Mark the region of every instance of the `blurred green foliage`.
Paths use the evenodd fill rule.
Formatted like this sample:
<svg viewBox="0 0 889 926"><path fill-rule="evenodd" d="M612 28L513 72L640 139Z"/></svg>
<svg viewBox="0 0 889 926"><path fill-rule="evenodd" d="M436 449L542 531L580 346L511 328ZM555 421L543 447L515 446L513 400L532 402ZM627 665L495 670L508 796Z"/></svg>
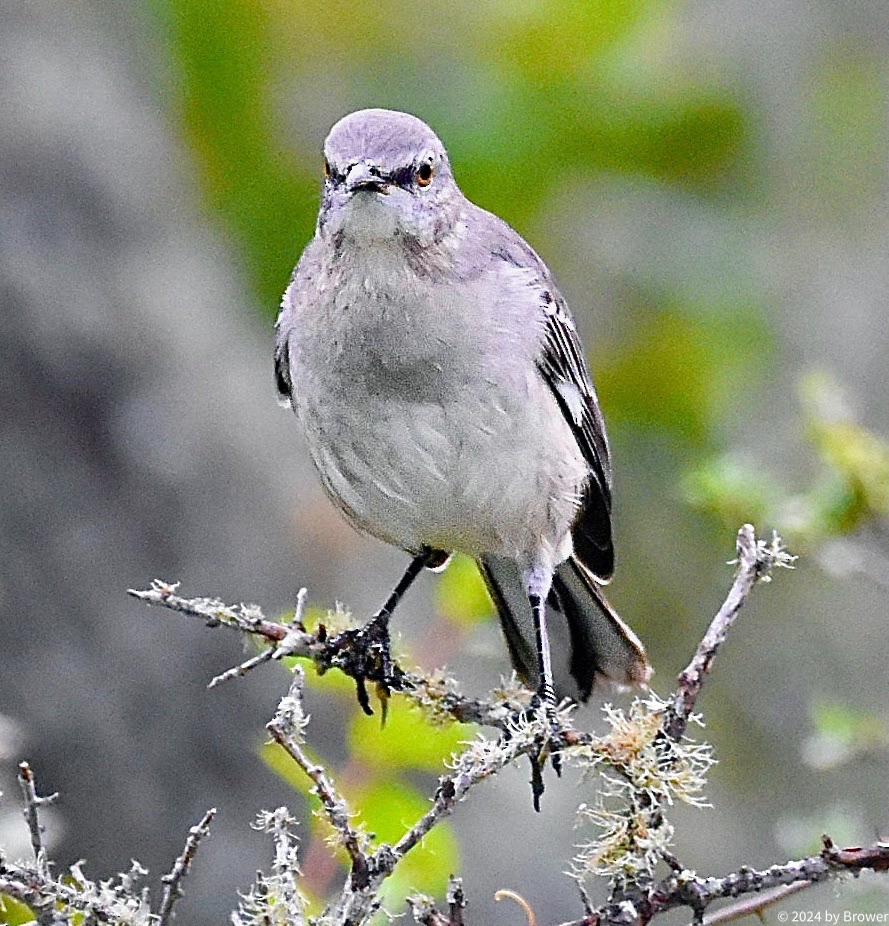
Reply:
<svg viewBox="0 0 889 926"><path fill-rule="evenodd" d="M804 759L810 767L821 770L835 768L846 764L856 758L886 751L889 747L889 729L885 719L869 711L833 701L818 701L812 707L812 732L804 745Z"/></svg>
<svg viewBox="0 0 889 926"><path fill-rule="evenodd" d="M765 366L772 344L763 316L755 306L731 304L700 306L663 297L659 301L643 300L630 311L630 332L618 347L595 359L597 389L608 398L609 421L653 429L698 452L718 446L725 414L744 401L748 382Z"/></svg>
<svg viewBox="0 0 889 926"><path fill-rule="evenodd" d="M451 151L461 183L470 197L522 227L562 182L604 170L643 174L711 194L740 183L747 144L747 118L729 89L666 61L663 42L668 41L673 5L656 0L611 0L532 3L471 3L465 0L418 9L406 2L330 4L236 0L154 0L160 23L169 31L182 125L200 163L208 203L226 219L263 303L273 313L293 263L312 232L317 205L323 133L338 116L362 106L381 105L413 111L438 127Z"/></svg>
<svg viewBox="0 0 889 926"><path fill-rule="evenodd" d="M33 913L29 907L23 903L5 894L0 894L0 923L3 926L22 926L36 921Z"/></svg>
<svg viewBox="0 0 889 926"><path fill-rule="evenodd" d="M744 461L730 454L711 457L689 469L684 480L685 496L690 503L717 516L727 528L748 519L762 525L777 526L796 549L808 549L834 537L851 533L869 521L889 514L889 443L861 426L845 403L839 385L824 373L813 373L801 380L800 389L805 439L815 459L814 472L807 488L795 491L782 486L778 477L759 464Z"/></svg>
<svg viewBox="0 0 889 926"><path fill-rule="evenodd" d="M426 715L417 709L411 709L399 700L390 705L385 726L359 711L354 712L350 719L347 736L350 755L365 764L377 776L387 778L410 769L439 774L444 763L471 735L471 731L462 725L434 726Z"/></svg>
<svg viewBox="0 0 889 926"><path fill-rule="evenodd" d="M472 559L464 555L455 555L436 583L434 602L437 612L455 625L457 629L469 629L478 622L493 617L494 608L478 569Z"/></svg>
<svg viewBox="0 0 889 926"><path fill-rule="evenodd" d="M669 0L464 0L420 6L402 0L354 0L347 4L283 0L152 0L171 55L175 106L198 165L206 202L232 237L257 298L271 319L294 262L313 232L320 184L322 139L337 117L364 106L388 106L413 112L436 127L450 151L459 182L468 196L525 232L546 228L545 213L558 193L570 192L602 175L643 180L696 208L703 202L766 215L766 179L757 110L738 85L674 53L683 4ZM707 515L672 546L695 543L706 552L744 521L782 529L795 548L821 542L889 511L889 450L835 403L839 389L824 378L804 383L802 437L811 448L813 477L805 489L789 488L762 463L731 450L731 415L767 391L775 344L769 298L744 277L730 243L715 259L694 255L697 290L648 270L625 270L617 282L624 325L619 342L600 337L593 366L613 437L631 433L638 453L656 451L658 519L678 533L677 505L688 504ZM851 46L832 46L811 73L806 116L809 148L792 166L812 188L812 218L845 213L885 185L885 63ZM364 819L384 840L426 808L412 777L437 769L463 732L434 730L402 704L393 704L387 729L356 711L353 684L335 672L310 682L341 701L348 714L345 742L362 779L352 792ZM493 610L473 563L458 556L437 583L435 607L457 634L467 634ZM398 872L404 886L439 894L457 861L451 830L440 829L437 843ZM674 579L675 563L646 562L637 582L650 625L659 618L673 637L688 618L679 599L651 604ZM263 752L271 766L305 793L308 786L271 746Z"/></svg>
<svg viewBox="0 0 889 926"><path fill-rule="evenodd" d="M834 45L826 50L820 67L814 71L811 95L811 109L814 126L813 141L814 189L832 217L838 219L856 214L876 197L883 198L887 176L885 153L887 119L885 109L886 64L882 57L870 54L858 45L846 43Z"/></svg>

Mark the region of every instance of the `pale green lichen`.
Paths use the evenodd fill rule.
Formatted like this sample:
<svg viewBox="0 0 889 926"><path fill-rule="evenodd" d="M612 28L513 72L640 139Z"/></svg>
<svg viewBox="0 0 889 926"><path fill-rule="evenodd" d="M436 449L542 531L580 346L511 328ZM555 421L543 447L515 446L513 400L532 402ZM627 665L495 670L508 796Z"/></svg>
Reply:
<svg viewBox="0 0 889 926"><path fill-rule="evenodd" d="M635 699L627 712L605 704L603 710L611 732L585 745L571 748L567 754L586 771L597 773L598 792L594 804L582 804L578 811L580 824L593 824L598 830L596 837L581 844L573 861L572 874L581 879L592 873L607 877L616 885L625 884L640 877L652 877L656 866L669 852L673 831L664 811L678 801L701 807L708 805L703 793L708 770L714 763L710 746L684 739L676 743L663 734L663 720L668 704L653 694Z"/></svg>

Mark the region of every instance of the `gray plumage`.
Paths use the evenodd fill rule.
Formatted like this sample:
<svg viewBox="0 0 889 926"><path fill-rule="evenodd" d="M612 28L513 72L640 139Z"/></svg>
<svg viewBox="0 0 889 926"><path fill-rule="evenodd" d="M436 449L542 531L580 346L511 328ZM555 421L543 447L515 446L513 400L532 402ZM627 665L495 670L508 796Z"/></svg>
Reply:
<svg viewBox="0 0 889 926"><path fill-rule="evenodd" d="M620 683L645 682L650 672L642 645L606 602L598 586L612 575L611 466L602 417L570 312L541 259L507 223L469 202L455 184L445 148L429 127L411 115L383 110L365 110L345 117L333 127L324 146L327 173L316 234L303 253L284 296L277 326L276 369L279 392L296 410L325 489L354 527L416 555L425 549L462 552L477 558L498 609L515 668L531 686L539 682L530 592L549 602L553 620L556 686L561 694L586 698L598 674Z"/></svg>

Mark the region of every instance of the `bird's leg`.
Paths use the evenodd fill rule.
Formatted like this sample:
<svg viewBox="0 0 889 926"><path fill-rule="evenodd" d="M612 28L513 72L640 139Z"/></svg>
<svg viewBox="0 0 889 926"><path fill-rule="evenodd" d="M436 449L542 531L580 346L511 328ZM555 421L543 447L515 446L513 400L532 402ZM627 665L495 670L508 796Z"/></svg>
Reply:
<svg viewBox="0 0 889 926"><path fill-rule="evenodd" d="M372 712L365 682L369 679L376 681L383 706L383 714L385 718L385 704L391 689L398 689L401 685L401 672L392 662L389 632L389 620L398 603L417 577L427 565L438 564L443 556L439 552L425 548L413 558L396 586L383 605L367 623L359 629L343 631L332 643L343 653L342 667L349 669L356 681L358 701L363 711L370 716Z"/></svg>
<svg viewBox="0 0 889 926"><path fill-rule="evenodd" d="M432 558L435 551L424 548L410 563L402 577L386 601L364 628L369 638L379 646L381 669L384 685L388 686L389 681L393 676L389 630L389 619L403 596Z"/></svg>
<svg viewBox="0 0 889 926"><path fill-rule="evenodd" d="M551 755L552 764L557 775L561 775L561 758L557 750L551 750L551 744L558 732L558 723L556 713L557 704L553 679L551 655L546 618L546 602L552 582L552 574L539 567L533 567L525 573L526 588L534 619L538 662L538 686L533 703L535 707L544 709L551 732L550 738L542 745L539 753L531 759L532 767L532 791L535 810L539 811L540 798L544 789L541 767L545 764L547 754Z"/></svg>

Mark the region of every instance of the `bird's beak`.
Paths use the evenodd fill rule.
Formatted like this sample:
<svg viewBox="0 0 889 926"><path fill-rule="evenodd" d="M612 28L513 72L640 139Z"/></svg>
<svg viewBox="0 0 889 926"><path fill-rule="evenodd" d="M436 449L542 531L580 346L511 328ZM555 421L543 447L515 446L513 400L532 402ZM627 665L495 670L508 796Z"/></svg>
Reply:
<svg viewBox="0 0 889 926"><path fill-rule="evenodd" d="M348 193L354 193L360 190L369 190L385 194L388 193L388 184L379 174L378 169L361 160L349 170L345 179L345 188Z"/></svg>

